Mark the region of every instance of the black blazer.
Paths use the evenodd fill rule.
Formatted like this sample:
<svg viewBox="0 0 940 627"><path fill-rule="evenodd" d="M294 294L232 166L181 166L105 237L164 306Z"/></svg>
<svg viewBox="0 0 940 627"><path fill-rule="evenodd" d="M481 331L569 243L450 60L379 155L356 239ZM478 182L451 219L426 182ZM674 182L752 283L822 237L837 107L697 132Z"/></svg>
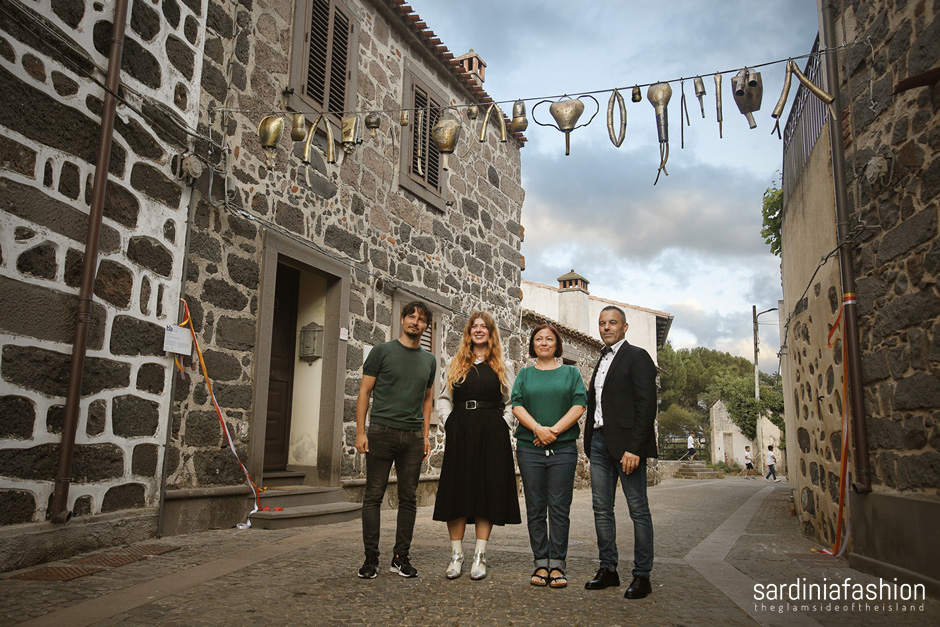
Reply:
<svg viewBox="0 0 940 627"><path fill-rule="evenodd" d="M602 399L604 426L604 439L611 456L618 461L626 450L642 459L658 457L654 426L657 410L656 367L651 357L644 349L631 345L625 341L614 357L607 374L603 388ZM589 458L596 405L595 380L598 371L596 365L590 382L584 438L584 451Z"/></svg>

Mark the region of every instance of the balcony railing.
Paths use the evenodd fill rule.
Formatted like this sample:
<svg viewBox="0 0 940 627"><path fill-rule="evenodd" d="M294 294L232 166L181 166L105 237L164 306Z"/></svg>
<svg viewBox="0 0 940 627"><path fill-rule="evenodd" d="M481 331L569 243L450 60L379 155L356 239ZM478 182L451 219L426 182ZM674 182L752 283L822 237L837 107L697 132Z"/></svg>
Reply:
<svg viewBox="0 0 940 627"><path fill-rule="evenodd" d="M828 120L829 111L827 107L800 83L784 130L783 183L784 201L785 205L808 160L814 146L822 131L823 126ZM819 40L818 35L802 73L815 84L820 85L821 64L819 54Z"/></svg>

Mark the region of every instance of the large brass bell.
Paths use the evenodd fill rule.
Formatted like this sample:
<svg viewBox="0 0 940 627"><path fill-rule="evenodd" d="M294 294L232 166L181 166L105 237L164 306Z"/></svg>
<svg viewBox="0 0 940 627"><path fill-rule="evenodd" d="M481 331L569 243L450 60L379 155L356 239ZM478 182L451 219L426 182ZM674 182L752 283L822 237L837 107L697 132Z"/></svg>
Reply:
<svg viewBox="0 0 940 627"><path fill-rule="evenodd" d="M528 121L526 117L526 110L524 101L518 99L513 105L512 114L512 118L509 129L513 132L522 132L526 130L528 125Z"/></svg>
<svg viewBox="0 0 940 627"><path fill-rule="evenodd" d="M290 135L292 141L303 141L306 136L305 115L302 113L295 113L292 118L292 123Z"/></svg>
<svg viewBox="0 0 940 627"><path fill-rule="evenodd" d="M549 108L549 112L555 120L556 125L540 123L535 116L535 111L539 105L552 101L546 100L541 101L533 107L533 119L540 125L553 127L565 133L566 145L566 156L570 155L570 132L578 128L588 125L594 118L599 110L599 103L592 95L584 95L595 102L597 109L588 121L583 124L579 125L577 123L584 111L584 103L578 98L565 97L552 103Z"/></svg>
<svg viewBox="0 0 940 627"><path fill-rule="evenodd" d="M757 125L752 112L760 109L763 91L762 82L760 73L748 68L744 68L737 75L732 78L733 98L740 112L747 118L750 128L754 129Z"/></svg>
<svg viewBox="0 0 940 627"><path fill-rule="evenodd" d="M449 170L448 156L455 151L459 139L461 128L459 119L450 118L446 118L442 115L436 124L431 128L431 139L434 143L442 157L442 169Z"/></svg>
<svg viewBox="0 0 940 627"><path fill-rule="evenodd" d="M370 131L370 137L375 139L376 135L376 129L380 129L381 121L379 114L376 112L369 112L365 117L365 124L366 128Z"/></svg>
<svg viewBox="0 0 940 627"><path fill-rule="evenodd" d="M284 128L284 119L279 116L270 115L261 119L258 128L258 133L261 144L265 154L266 167L271 170L275 165L276 151L276 147L283 134Z"/></svg>

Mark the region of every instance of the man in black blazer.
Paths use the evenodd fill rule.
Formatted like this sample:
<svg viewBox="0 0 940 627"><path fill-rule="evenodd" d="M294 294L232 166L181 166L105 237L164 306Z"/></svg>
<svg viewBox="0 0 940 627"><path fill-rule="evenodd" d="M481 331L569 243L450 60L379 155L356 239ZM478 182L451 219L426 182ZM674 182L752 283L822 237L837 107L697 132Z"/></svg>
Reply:
<svg viewBox="0 0 940 627"><path fill-rule="evenodd" d="M651 593L650 574L653 561L653 530L647 495L646 459L657 457L654 426L657 411L656 368L651 356L642 348L630 345L625 339L627 325L624 312L617 307L609 306L602 310L599 319L599 331L605 347L591 380L584 436L584 450L590 461L593 506L600 564L600 568L594 578L585 584L585 588L591 590L621 585L617 571L618 559L614 507L618 478L627 501L634 528L634 558L633 579L624 596L631 599L642 598Z"/></svg>

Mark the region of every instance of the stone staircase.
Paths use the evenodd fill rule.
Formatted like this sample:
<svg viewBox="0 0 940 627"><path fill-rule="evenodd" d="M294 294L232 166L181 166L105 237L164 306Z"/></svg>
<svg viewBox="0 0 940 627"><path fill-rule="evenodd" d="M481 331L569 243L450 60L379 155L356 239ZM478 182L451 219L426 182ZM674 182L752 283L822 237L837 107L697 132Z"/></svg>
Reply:
<svg viewBox="0 0 940 627"><path fill-rule="evenodd" d="M724 473L715 470L708 467L704 462L700 463L695 462L689 463L687 462L680 465L674 476L681 479L705 480L718 479L724 478Z"/></svg>
<svg viewBox="0 0 940 627"><path fill-rule="evenodd" d="M306 476L304 472L281 471L264 473L265 491L260 494L261 510L251 515L252 527L263 529L279 529L346 522L360 519L362 504L346 501L346 491L340 487L323 487L303 485ZM249 507L253 509L253 500L249 497ZM274 509L282 508L279 512Z"/></svg>

